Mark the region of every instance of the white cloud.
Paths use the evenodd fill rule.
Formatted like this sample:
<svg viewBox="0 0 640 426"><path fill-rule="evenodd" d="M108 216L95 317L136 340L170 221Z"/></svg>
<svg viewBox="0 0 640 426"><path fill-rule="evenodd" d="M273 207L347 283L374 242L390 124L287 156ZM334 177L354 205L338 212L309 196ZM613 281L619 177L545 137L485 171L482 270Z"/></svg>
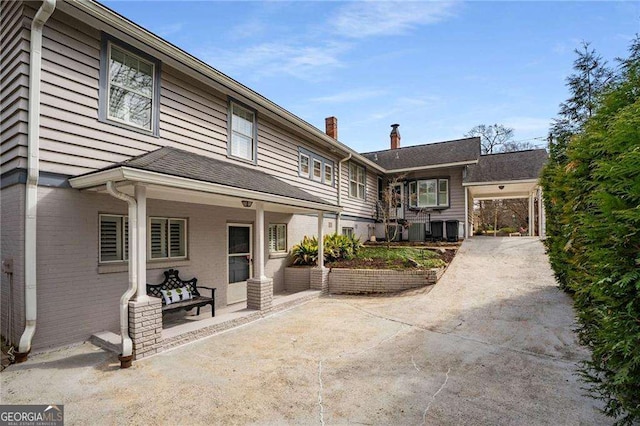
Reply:
<svg viewBox="0 0 640 426"><path fill-rule="evenodd" d="M288 43L271 42L251 46L241 49L227 50L217 49L199 54L207 63L228 73L247 68L255 70L254 75L265 76L277 75L284 73L303 80L315 81L324 80L327 70L343 67L339 57L348 47L344 44L336 43L328 43L324 45L312 46L297 45Z"/></svg>
<svg viewBox="0 0 640 426"><path fill-rule="evenodd" d="M349 3L340 10L336 11L337 16L332 22L333 27L336 34L352 38L362 38L366 37L403 34L419 25L426 25L436 23L452 16L457 3L453 1L389 2L366 1Z"/></svg>
<svg viewBox="0 0 640 426"><path fill-rule="evenodd" d="M348 90L330 95L309 99L313 102L326 103L343 103L354 102L378 97L386 95L388 93L386 90L372 89L355 89L353 90Z"/></svg>

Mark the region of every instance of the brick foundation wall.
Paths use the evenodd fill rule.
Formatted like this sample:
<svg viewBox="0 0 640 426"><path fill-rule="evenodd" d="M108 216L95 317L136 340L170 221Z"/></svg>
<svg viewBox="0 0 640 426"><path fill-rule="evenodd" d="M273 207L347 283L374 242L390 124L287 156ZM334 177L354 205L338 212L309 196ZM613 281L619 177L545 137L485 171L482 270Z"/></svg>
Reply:
<svg viewBox="0 0 640 426"><path fill-rule="evenodd" d="M134 359L140 359L157 353L162 343L162 302L160 298L151 297L144 301L129 301L129 333L133 343L133 347Z"/></svg>
<svg viewBox="0 0 640 426"><path fill-rule="evenodd" d="M331 269L314 267L310 269L310 288L314 290L320 290L322 294L329 294L329 280L328 278L330 270Z"/></svg>
<svg viewBox="0 0 640 426"><path fill-rule="evenodd" d="M390 293L410 289L422 287L428 285L435 284L445 269L432 269L425 271L404 271L382 270L350 269L346 269L334 268L329 275L329 293L334 294L357 294L380 293Z"/></svg>
<svg viewBox="0 0 640 426"><path fill-rule="evenodd" d="M290 292L297 292L311 289L310 288L310 267L285 267L284 278L285 289Z"/></svg>

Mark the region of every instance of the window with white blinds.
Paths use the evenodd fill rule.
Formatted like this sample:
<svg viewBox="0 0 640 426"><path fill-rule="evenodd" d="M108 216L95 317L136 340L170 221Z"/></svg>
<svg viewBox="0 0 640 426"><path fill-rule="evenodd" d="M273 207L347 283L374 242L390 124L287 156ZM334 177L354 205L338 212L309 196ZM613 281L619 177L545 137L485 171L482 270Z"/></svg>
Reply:
<svg viewBox="0 0 640 426"><path fill-rule="evenodd" d="M165 259L184 258L187 256L186 225L186 219L155 217L149 218L149 240L148 249L150 259Z"/></svg>
<svg viewBox="0 0 640 426"><path fill-rule="evenodd" d="M187 220L178 218L150 217L148 223L148 255L150 259L183 259L187 257ZM128 233L128 215L100 214L99 257L99 263L119 262L128 261L129 238Z"/></svg>
<svg viewBox="0 0 640 426"><path fill-rule="evenodd" d="M128 259L128 216L122 215L99 215L100 224L99 247L99 261L102 263L124 261Z"/></svg>
<svg viewBox="0 0 640 426"><path fill-rule="evenodd" d="M268 230L269 253L285 252L287 251L286 224L270 224Z"/></svg>

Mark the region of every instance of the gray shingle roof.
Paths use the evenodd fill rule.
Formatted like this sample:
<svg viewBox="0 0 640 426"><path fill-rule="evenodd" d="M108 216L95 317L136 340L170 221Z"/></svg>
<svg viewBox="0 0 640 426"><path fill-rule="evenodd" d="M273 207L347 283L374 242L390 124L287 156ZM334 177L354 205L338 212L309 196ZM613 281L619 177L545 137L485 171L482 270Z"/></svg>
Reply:
<svg viewBox="0 0 640 426"><path fill-rule="evenodd" d="M280 180L264 172L250 168L185 151L171 147L164 147L159 149L130 159L107 168L110 169L123 166L201 181L218 184L306 201L330 205L334 205L299 188Z"/></svg>
<svg viewBox="0 0 640 426"><path fill-rule="evenodd" d="M543 167L548 159L548 155L545 149L536 149L532 150L521 151L484 155L480 157L478 164L469 166L465 183L478 182L493 182L532 179L536 179L539 177Z"/></svg>
<svg viewBox="0 0 640 426"><path fill-rule="evenodd" d="M434 166L441 164L447 164L477 160L480 155L480 137L469 138L407 147L366 153L361 155L376 163L388 170Z"/></svg>

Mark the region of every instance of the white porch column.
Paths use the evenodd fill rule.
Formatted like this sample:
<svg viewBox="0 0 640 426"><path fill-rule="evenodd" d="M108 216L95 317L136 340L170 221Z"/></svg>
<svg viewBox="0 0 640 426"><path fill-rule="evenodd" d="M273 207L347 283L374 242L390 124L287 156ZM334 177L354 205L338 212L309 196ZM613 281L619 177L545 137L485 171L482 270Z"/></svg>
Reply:
<svg viewBox="0 0 640 426"><path fill-rule="evenodd" d="M533 192L530 192L529 197L529 203L528 207L529 215L528 228L529 232L529 236L534 236L535 234L534 223L535 223L534 218L534 203Z"/></svg>
<svg viewBox="0 0 640 426"><path fill-rule="evenodd" d="M147 279L146 275L147 269L147 225L146 202L146 189L145 185L135 184L135 195L137 206L137 210L136 214L137 224L136 229L131 231L136 233L137 239L137 243L136 252L137 262L136 266L137 270L137 290L136 301L144 301L149 300L146 291L146 285Z"/></svg>
<svg viewBox="0 0 640 426"><path fill-rule="evenodd" d="M317 232L318 244L318 256L317 267L311 269L310 274L310 289L319 290L325 294L329 291L328 269L324 267L324 246L323 241L324 237L323 228L323 223L324 215L320 210L318 213L318 228Z"/></svg>
<svg viewBox="0 0 640 426"><path fill-rule="evenodd" d="M273 280L265 276L265 233L264 202L255 202L256 208L255 229L253 269L253 277L247 280L247 309L266 310L272 308L273 296Z"/></svg>
<svg viewBox="0 0 640 426"><path fill-rule="evenodd" d="M324 269L324 251L323 236L324 238L323 229L323 219L324 217L323 212L318 212L318 233L317 231L318 237L318 257L317 266Z"/></svg>
<svg viewBox="0 0 640 426"><path fill-rule="evenodd" d="M256 231L254 257L254 279L261 279L266 278L264 274L264 255L265 237L264 208L264 204L261 202L256 202L256 218L255 223Z"/></svg>

